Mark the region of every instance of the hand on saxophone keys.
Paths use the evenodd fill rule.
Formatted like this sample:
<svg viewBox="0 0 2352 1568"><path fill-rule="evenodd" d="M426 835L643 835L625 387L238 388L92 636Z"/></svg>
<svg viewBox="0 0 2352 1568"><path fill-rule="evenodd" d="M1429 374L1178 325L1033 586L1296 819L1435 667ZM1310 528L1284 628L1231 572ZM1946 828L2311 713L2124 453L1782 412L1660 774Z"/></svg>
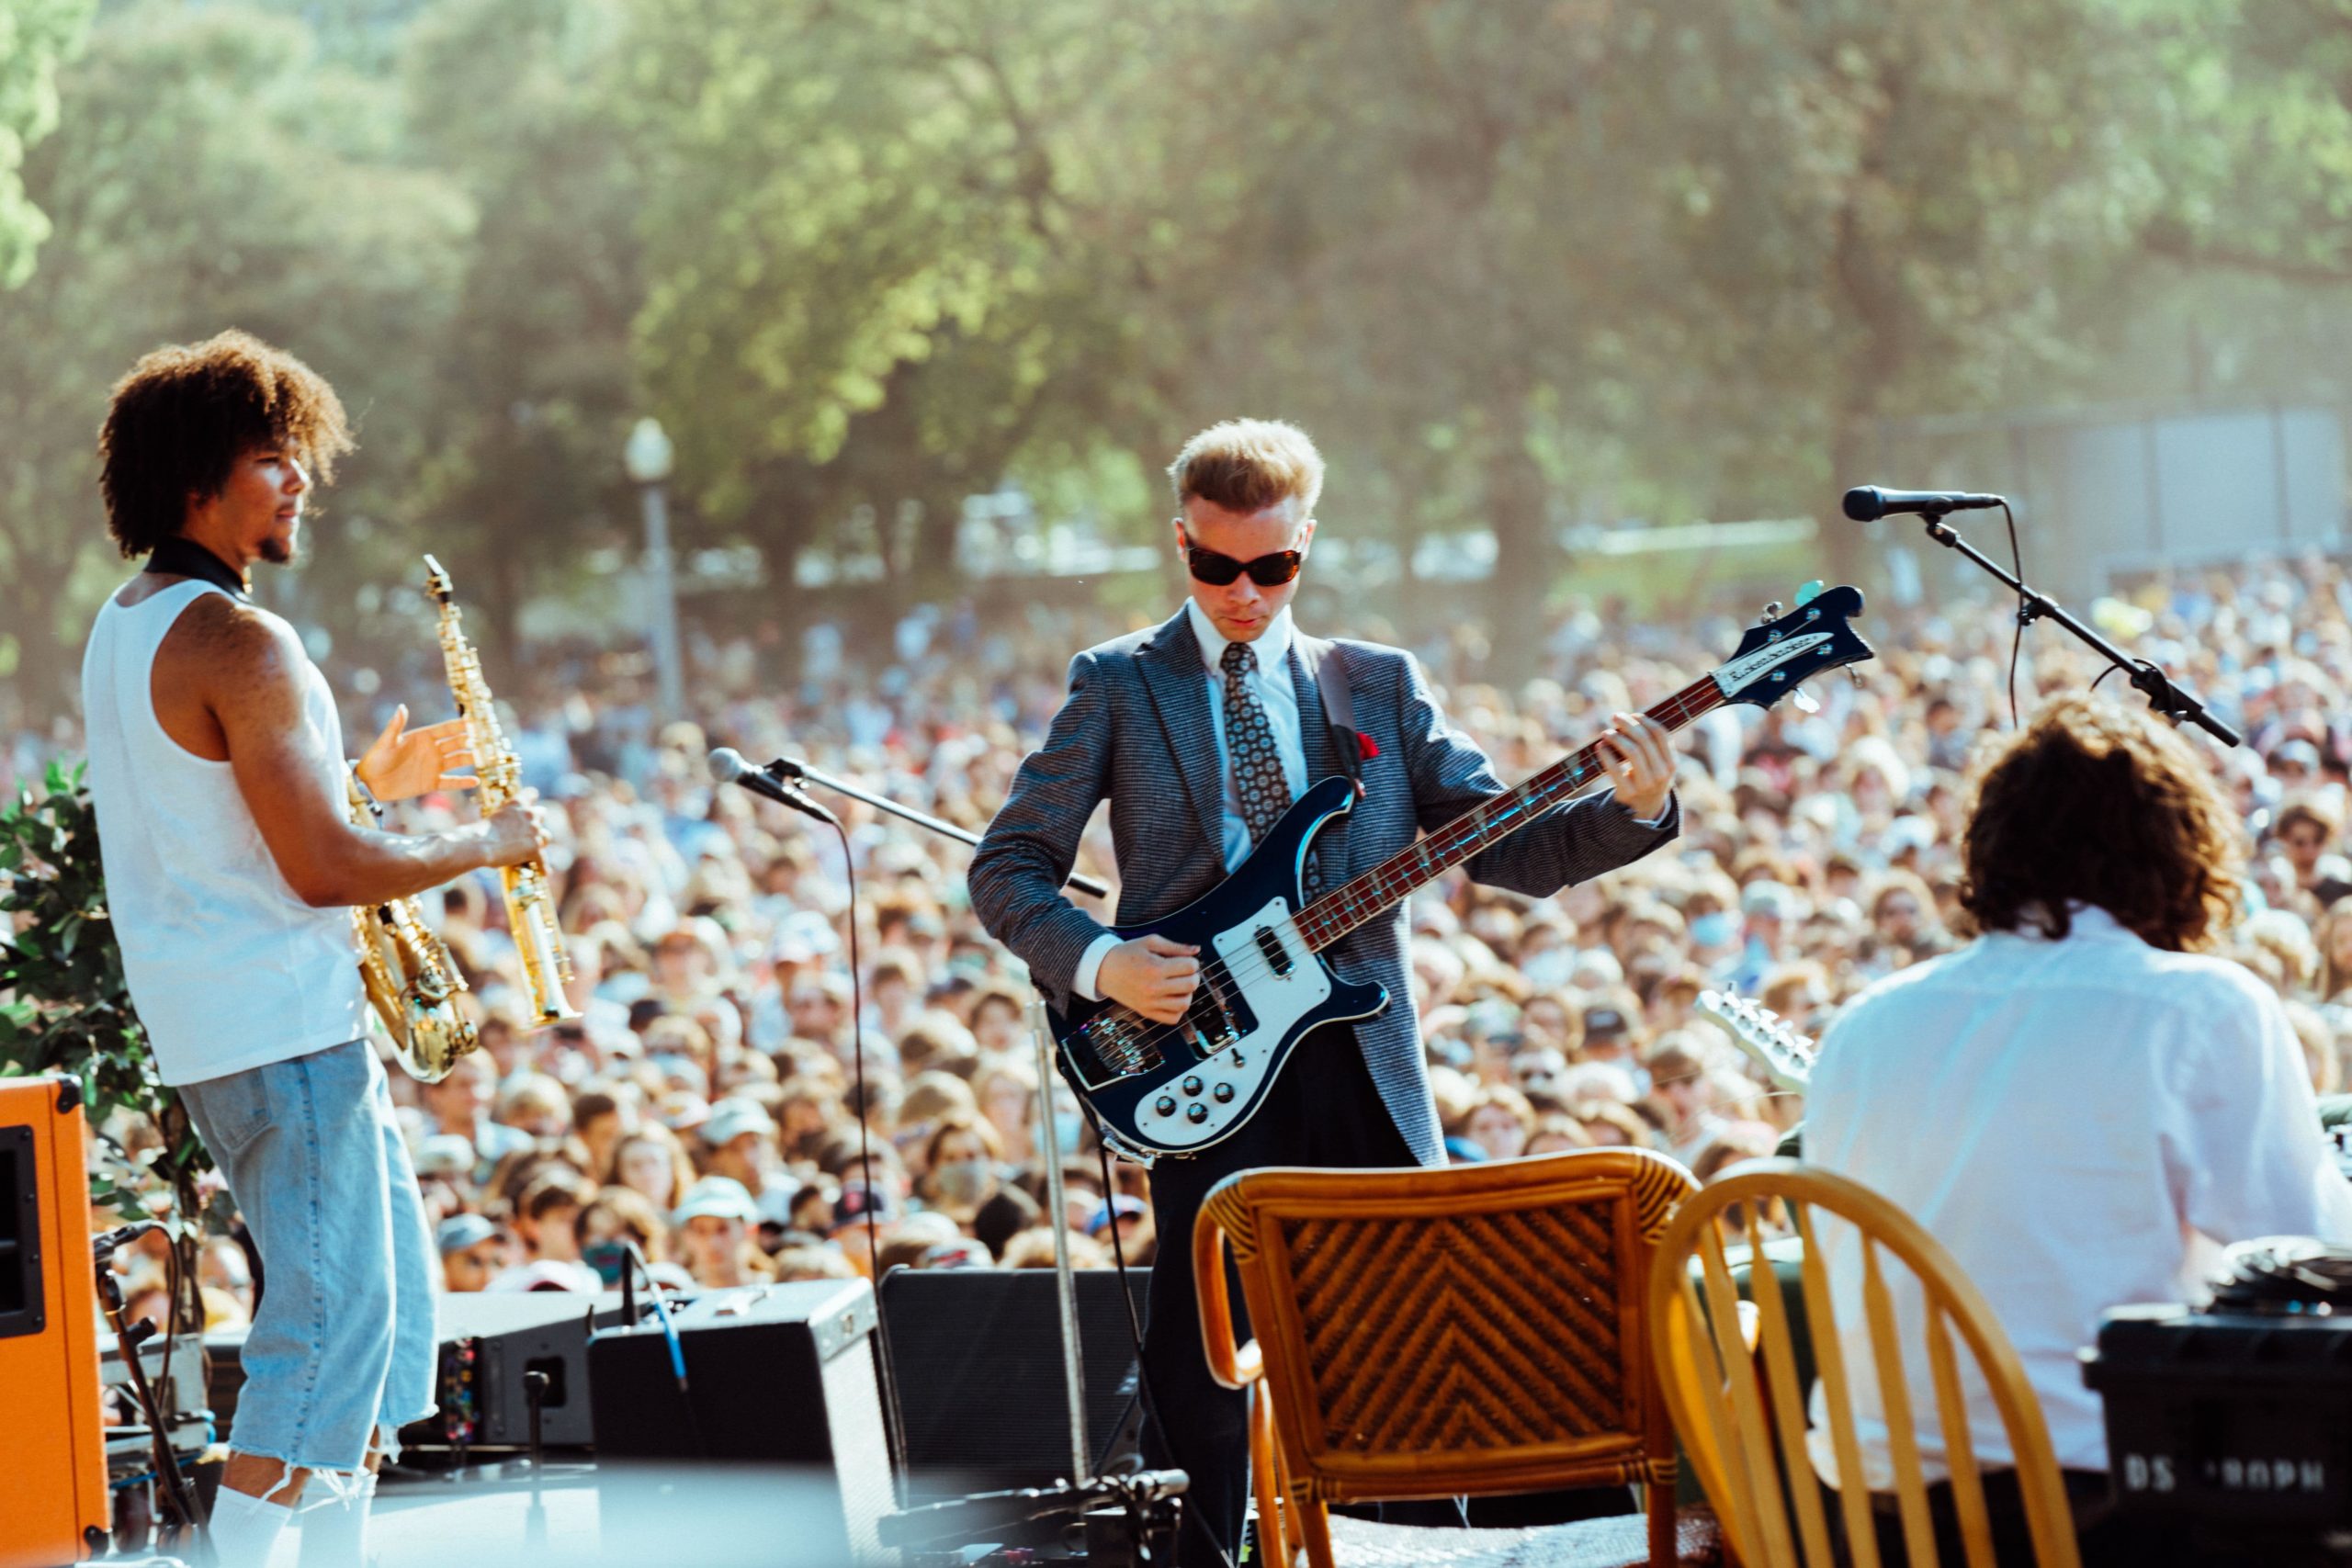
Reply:
<svg viewBox="0 0 2352 1568"><path fill-rule="evenodd" d="M537 804L537 791L526 790L504 805L485 820L488 865L494 867L522 865L537 858L551 840L542 807Z"/></svg>

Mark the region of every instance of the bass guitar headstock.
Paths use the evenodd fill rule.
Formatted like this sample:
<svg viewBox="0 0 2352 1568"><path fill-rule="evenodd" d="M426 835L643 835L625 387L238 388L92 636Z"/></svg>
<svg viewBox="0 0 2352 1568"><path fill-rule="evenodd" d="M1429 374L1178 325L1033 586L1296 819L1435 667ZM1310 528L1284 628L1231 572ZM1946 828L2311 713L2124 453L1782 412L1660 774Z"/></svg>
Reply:
<svg viewBox="0 0 2352 1568"><path fill-rule="evenodd" d="M1748 629L1733 658L1711 673L1726 702L1742 702L1767 709L1813 674L1873 659L1875 650L1854 631L1849 622L1863 612L1863 595L1851 586L1841 586L1801 596L1796 608Z"/></svg>

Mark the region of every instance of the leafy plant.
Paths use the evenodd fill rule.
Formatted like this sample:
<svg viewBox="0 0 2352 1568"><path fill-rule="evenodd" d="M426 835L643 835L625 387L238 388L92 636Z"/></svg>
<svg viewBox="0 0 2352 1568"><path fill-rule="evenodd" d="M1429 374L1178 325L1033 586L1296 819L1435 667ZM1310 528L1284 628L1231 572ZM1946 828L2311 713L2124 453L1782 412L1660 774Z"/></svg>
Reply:
<svg viewBox="0 0 2352 1568"><path fill-rule="evenodd" d="M157 1076L144 1030L130 998L107 904L94 804L82 781L85 765L52 761L46 770L41 795L26 789L0 813L0 1077L57 1073L77 1079L100 1145L91 1174L92 1201L122 1213L164 1219L178 1255L181 1327L200 1326L196 1257L212 1162L175 1091ZM108 1134L123 1111L154 1133L135 1156Z"/></svg>

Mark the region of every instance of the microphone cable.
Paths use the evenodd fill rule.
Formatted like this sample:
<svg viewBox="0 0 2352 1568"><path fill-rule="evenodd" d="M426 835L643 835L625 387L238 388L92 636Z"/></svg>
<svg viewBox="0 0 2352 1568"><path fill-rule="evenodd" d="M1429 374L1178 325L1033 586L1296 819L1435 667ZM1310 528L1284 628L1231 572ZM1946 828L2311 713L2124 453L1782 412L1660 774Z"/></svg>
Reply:
<svg viewBox="0 0 2352 1568"><path fill-rule="evenodd" d="M626 1256L644 1280L653 1312L660 1322L688 1432L697 1457L707 1460L709 1456L690 1388L682 1339L662 1291L651 1275L648 1262L634 1239L624 1238ZM622 1327L632 1330L638 1325L633 1316ZM594 1321L593 1303L590 1320Z"/></svg>
<svg viewBox="0 0 2352 1568"><path fill-rule="evenodd" d="M2012 552L2012 572L2019 585L2011 657L2007 679L2007 694L2013 730L2021 728L2017 693L2017 680L2021 653L2022 634L2029 618L2029 603L2024 587L2025 580L2014 513L2009 502L2004 498L2000 504L2004 514Z"/></svg>
<svg viewBox="0 0 2352 1568"><path fill-rule="evenodd" d="M879 1300L883 1280L879 1259L875 1174L871 1160L871 1118L873 1111L865 1068L862 976L859 937L859 905L854 850L844 823L834 814L828 817L840 840L848 894L849 952L854 1009L850 1022L853 1075L856 1098L861 1170L865 1197L864 1218L869 1264L869 1279L876 1308L876 1363L887 1416L885 1424L892 1467L895 1502L901 1509L907 1506L911 1480L906 1450L905 1418L899 1394L889 1333Z"/></svg>

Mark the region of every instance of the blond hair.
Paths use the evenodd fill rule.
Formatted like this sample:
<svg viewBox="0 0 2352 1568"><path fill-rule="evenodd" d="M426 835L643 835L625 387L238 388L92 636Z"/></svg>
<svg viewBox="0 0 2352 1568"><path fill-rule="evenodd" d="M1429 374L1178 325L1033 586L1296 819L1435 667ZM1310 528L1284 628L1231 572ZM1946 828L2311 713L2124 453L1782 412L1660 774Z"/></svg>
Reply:
<svg viewBox="0 0 2352 1568"><path fill-rule="evenodd" d="M1196 496L1227 511L1252 514L1295 498L1301 518L1312 517L1323 484L1324 462L1310 437L1300 428L1282 421L1231 420L1212 426L1188 440L1168 470L1179 507Z"/></svg>

